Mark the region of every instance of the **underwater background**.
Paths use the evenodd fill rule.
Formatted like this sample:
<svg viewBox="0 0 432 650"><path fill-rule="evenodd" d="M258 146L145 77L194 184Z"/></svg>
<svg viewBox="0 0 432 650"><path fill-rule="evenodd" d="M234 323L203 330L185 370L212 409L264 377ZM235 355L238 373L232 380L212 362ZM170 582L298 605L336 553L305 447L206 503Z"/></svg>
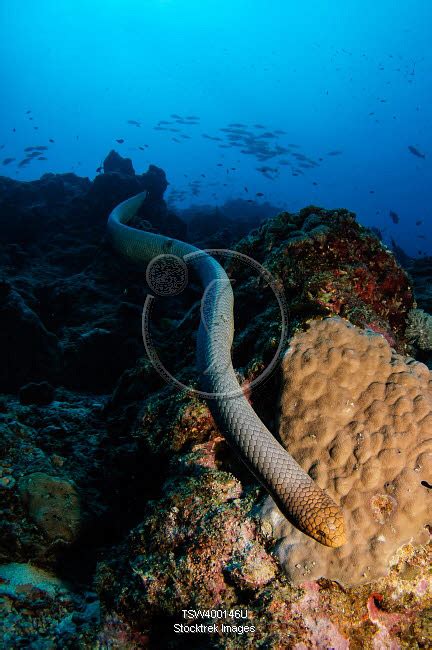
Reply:
<svg viewBox="0 0 432 650"><path fill-rule="evenodd" d="M17 3L4 0L0 3L0 44L3 97L0 107L2 173L18 180L36 179L46 172L73 172L93 179L111 147L131 159L138 173L152 163L165 169L170 185L166 196L178 208L201 203L220 205L230 198L269 203L293 211L308 203L330 208L344 206L356 212L362 225L379 227L389 245L392 238L412 256L431 254L431 75L430 26L432 22L432 5L426 0L415 0L410 3L348 1L341 3L316 0L306 3L281 1L148 0L55 2L49 1ZM25 163L25 148L46 145L48 149Z"/></svg>

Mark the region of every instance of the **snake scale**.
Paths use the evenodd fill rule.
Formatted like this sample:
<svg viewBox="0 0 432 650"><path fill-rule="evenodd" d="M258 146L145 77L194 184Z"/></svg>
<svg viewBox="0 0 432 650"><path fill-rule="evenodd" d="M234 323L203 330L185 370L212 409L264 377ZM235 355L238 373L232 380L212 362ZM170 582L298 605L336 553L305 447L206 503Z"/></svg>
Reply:
<svg viewBox="0 0 432 650"><path fill-rule="evenodd" d="M271 495L285 517L300 530L324 545L336 548L345 543L344 519L341 510L326 493L317 486L311 478L282 446L261 421L241 391L231 360L231 349L234 332L233 304L234 298L230 282L222 266L210 255L203 253L199 255L192 255L190 263L197 273L204 290L211 286L204 304L205 313L201 319L197 339L197 357L202 389L216 395L207 402L219 429L249 469ZM145 191L123 202L113 209L108 219L108 236L114 248L129 260L138 263L148 263L156 257L168 253L181 259L201 251L192 245L158 234L136 229L126 225L137 212L146 195Z"/></svg>

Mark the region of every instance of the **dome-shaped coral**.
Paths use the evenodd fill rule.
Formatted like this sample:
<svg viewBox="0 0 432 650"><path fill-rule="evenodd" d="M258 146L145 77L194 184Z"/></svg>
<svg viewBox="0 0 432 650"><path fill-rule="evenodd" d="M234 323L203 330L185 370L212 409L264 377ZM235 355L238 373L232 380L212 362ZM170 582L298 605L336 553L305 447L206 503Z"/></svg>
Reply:
<svg viewBox="0 0 432 650"><path fill-rule="evenodd" d="M278 545L278 554L291 579L297 580L322 576L348 584L364 582L385 574L392 556L403 543L427 540L432 493L432 376L425 365L397 355L382 336L358 328L337 317L312 322L309 330L294 337L283 361L283 386L280 401L280 437L285 445L300 464L342 507L346 523L348 542L339 549L327 549L301 534L284 520L279 520L276 509L268 500L265 511L273 523L275 532L285 540Z"/></svg>

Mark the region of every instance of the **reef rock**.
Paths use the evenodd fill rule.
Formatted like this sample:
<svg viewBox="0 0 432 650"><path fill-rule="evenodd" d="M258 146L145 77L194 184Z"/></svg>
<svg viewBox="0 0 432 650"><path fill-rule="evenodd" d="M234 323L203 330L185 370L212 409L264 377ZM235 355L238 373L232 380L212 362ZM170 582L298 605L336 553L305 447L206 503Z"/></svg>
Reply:
<svg viewBox="0 0 432 650"><path fill-rule="evenodd" d="M22 183L0 177L0 249L2 314L8 335L0 341L13 382L2 379L8 394L0 397L1 461L0 585L7 611L2 629L6 647L184 647L193 643L202 648L282 647L296 649L327 647L413 647L427 638L432 590L427 572L430 559L427 546L404 546L388 575L367 585L345 588L326 579L292 584L275 558L278 550L270 523L258 515L264 492L223 440L205 402L167 386L144 355L141 336L141 311L146 294L145 273L114 254L105 238L107 213L120 201L143 191L148 192L134 226L192 241L207 218L216 222L215 214L204 214L195 233L163 201L167 183L164 171L152 165L145 174L135 174L120 160L120 166L97 176L94 182L71 175L45 175L41 180ZM266 266L283 289L291 316L287 324L286 343L312 318L335 314L380 333L402 354L407 353L407 314L415 306L410 281L389 251L346 210L325 211L313 205L297 214L282 213L262 224L237 245L237 250ZM257 391L249 386L274 356L281 333L280 313L272 292L260 276L232 257L227 268L236 285L236 333L233 349L234 365L250 402L269 429L276 433L276 403L280 377L276 371ZM195 340L201 295L193 284L168 302L158 298L152 317L153 340L167 368L186 385L196 387ZM185 623L181 610L202 607L232 612L243 630L182 637L174 632L173 623ZM75 593L68 592L67 601L44 590L43 577L22 565L48 568L73 581ZM238 230L226 221L201 234L208 241L231 241L260 221L247 218ZM418 366L391 355L389 364L408 366L401 376L412 377L411 408L423 377ZM397 446L412 463L422 422L416 420L410 435ZM400 491L401 457L395 451L385 472ZM380 491L404 503L407 526L422 508L416 503L408 514L409 498ZM389 501L374 501L374 513L385 521L374 523L385 530ZM84 587L92 584L98 559L96 584L103 602L99 617L97 597ZM386 432L381 433L382 447L369 453L388 456ZM55 391L41 396L36 385L48 380ZM229 219L239 216L241 206L235 205ZM365 530L372 534L373 520L366 519ZM427 499L430 488L416 485ZM406 422L402 404L398 424ZM5 348L14 342L15 357ZM39 343L29 350L27 339ZM409 467L405 484L411 488ZM204 622L212 625L211 612ZM378 417L371 405L371 419Z"/></svg>
<svg viewBox="0 0 432 650"><path fill-rule="evenodd" d="M104 173L117 172L121 174L129 175L134 176L135 174L131 159L120 156L115 150L111 150L105 159L103 165Z"/></svg>
<svg viewBox="0 0 432 650"><path fill-rule="evenodd" d="M19 490L22 498L27 507L30 516L50 541L61 540L70 543L75 539L79 531L80 517L80 506L78 493L72 482L40 472L36 472L19 479Z"/></svg>

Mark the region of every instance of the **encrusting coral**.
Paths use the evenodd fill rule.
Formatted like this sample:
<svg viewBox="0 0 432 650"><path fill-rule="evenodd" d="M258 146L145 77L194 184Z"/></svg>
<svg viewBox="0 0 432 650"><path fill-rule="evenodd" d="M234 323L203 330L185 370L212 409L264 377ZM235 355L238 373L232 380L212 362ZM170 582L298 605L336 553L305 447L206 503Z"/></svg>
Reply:
<svg viewBox="0 0 432 650"><path fill-rule="evenodd" d="M395 353L384 338L369 330L362 330L337 317L311 322L308 331L295 335L283 361L283 375L280 409L279 436L299 463L341 506L345 517L348 542L338 550L327 549L301 534L280 518L269 500L264 508L265 518L269 517L278 536L285 538L278 546L278 555L290 579L295 581L325 577L346 584L368 582L387 573L391 558L402 545L409 542L419 543L428 541L431 523L430 509L432 494L432 375L425 365Z"/></svg>
<svg viewBox="0 0 432 650"><path fill-rule="evenodd" d="M407 326L405 333L406 338L422 351L432 351L432 316L423 310L421 309L412 309L408 312L407 321Z"/></svg>

